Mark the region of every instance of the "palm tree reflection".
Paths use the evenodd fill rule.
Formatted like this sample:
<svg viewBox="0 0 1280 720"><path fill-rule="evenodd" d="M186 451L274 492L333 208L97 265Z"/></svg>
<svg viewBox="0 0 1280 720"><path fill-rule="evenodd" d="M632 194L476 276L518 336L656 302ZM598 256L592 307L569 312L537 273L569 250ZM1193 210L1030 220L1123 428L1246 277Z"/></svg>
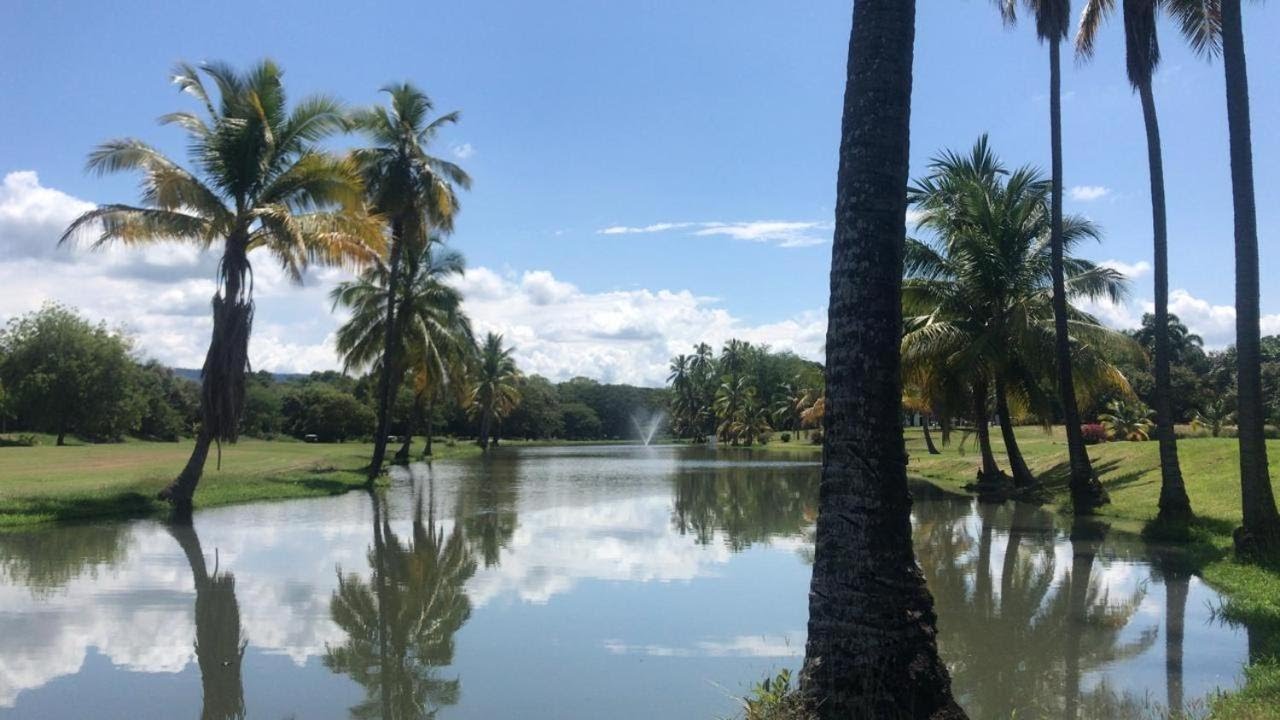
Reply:
<svg viewBox="0 0 1280 720"><path fill-rule="evenodd" d="M201 720L219 720L240 719L246 716L241 669L243 657L247 643L242 632L239 607L235 592L235 578L230 572L220 572L216 562L212 574L208 570L197 533L191 525L170 524L168 530L182 548L191 570L196 591L195 612L196 630L195 649L202 682L203 698Z"/></svg>
<svg viewBox="0 0 1280 720"><path fill-rule="evenodd" d="M339 586L331 601L330 611L334 622L348 634L345 643L326 649L325 665L335 672L345 673L366 689L366 700L350 710L354 718L432 718L442 707L456 703L460 695L460 680L439 677L437 670L453 663L454 635L468 619L471 607L463 587L477 567L465 542L461 526L456 522L448 536L436 523L433 499L424 520L422 497L416 502L410 542L406 544L392 531L383 495L371 493L373 508L373 544L368 555L371 575L368 581L358 575L338 572Z"/></svg>
<svg viewBox="0 0 1280 720"><path fill-rule="evenodd" d="M672 523L678 532L694 536L699 544L710 544L721 531L726 543L735 552L775 537L802 535L816 518L817 480L815 472L790 470L770 471L755 467L728 466L705 472L683 473L675 477Z"/></svg>

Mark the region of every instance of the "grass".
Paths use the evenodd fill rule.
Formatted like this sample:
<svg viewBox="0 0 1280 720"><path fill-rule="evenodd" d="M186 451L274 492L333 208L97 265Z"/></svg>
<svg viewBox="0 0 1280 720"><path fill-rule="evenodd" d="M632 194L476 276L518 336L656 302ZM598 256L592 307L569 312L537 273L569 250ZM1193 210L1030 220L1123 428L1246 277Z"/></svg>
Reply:
<svg viewBox="0 0 1280 720"><path fill-rule="evenodd" d="M112 516L121 517L164 514L168 507L155 497L184 464L193 447L190 439L172 443L132 441L115 444L87 444L70 441L66 447L55 447L52 436L37 436L41 443L34 447L0 446L0 529ZM365 443L311 444L288 440L243 439L236 444L223 446L221 469L217 469L216 452L212 454L194 500L198 508L255 501L336 495L361 487L373 445ZM461 442L451 445L437 439L433 448L436 459L472 455L480 452L472 443ZM416 440L414 449L421 451L422 439Z"/></svg>

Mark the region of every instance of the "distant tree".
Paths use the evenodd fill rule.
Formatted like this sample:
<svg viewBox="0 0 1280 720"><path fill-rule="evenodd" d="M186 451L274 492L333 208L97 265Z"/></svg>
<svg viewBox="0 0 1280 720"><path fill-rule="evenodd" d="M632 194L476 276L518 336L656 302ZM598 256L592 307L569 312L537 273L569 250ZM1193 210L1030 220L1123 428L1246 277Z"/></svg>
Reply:
<svg viewBox="0 0 1280 720"><path fill-rule="evenodd" d="M479 432L478 443L481 448L488 449L491 437L497 423L507 416L521 402L517 385L520 375L513 357L514 347L504 347L502 335L490 332L479 347L472 386L468 401L469 407L479 421Z"/></svg>
<svg viewBox="0 0 1280 720"><path fill-rule="evenodd" d="M142 438L170 441L175 441L182 436L190 435L198 419L199 387L197 383L178 376L170 369L153 360L137 367L136 376L136 391L140 414L136 431Z"/></svg>
<svg viewBox="0 0 1280 720"><path fill-rule="evenodd" d="M95 439L117 440L136 426L140 411L136 393L138 374L130 356L131 346L129 339L101 324L93 325L67 307L50 303L38 311L13 319L0 334L0 346L4 358L0 376L9 395L9 403L23 424L31 429L54 433L60 447L69 433L79 433Z"/></svg>
<svg viewBox="0 0 1280 720"><path fill-rule="evenodd" d="M320 383L310 383L291 390L284 397L281 407L288 433L300 438L313 433L323 442L341 441L368 436L374 429L374 413L368 406L358 400L351 394Z"/></svg>
<svg viewBox="0 0 1280 720"><path fill-rule="evenodd" d="M249 383L246 390L245 406L242 423L242 432L248 436L266 439L271 439L282 431L284 421L283 410L283 398L281 392L274 383L266 383L255 380Z"/></svg>
<svg viewBox="0 0 1280 720"><path fill-rule="evenodd" d="M516 385L521 397L520 403L504 421L504 431L507 436L531 439L544 439L561 437L564 432L561 403L556 387L547 379L539 375L521 377Z"/></svg>
<svg viewBox="0 0 1280 720"><path fill-rule="evenodd" d="M562 405L560 409L562 424L564 428L564 438L571 440L583 440L600 438L602 431L601 421L593 409L582 402L570 402Z"/></svg>

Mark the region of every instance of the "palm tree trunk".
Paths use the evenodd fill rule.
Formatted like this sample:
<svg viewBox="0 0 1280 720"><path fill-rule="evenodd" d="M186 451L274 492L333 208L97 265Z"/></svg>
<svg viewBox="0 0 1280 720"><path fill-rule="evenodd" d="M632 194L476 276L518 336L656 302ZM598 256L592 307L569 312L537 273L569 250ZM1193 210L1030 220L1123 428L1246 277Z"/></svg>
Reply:
<svg viewBox="0 0 1280 720"><path fill-rule="evenodd" d="M489 443L489 436L492 410L486 406L481 413L478 442L478 446L487 451Z"/></svg>
<svg viewBox="0 0 1280 720"><path fill-rule="evenodd" d="M1050 64L1050 110L1052 175L1051 212L1051 269L1053 284L1053 304L1055 327L1055 351L1060 399L1062 405L1069 453L1070 477L1069 485L1075 513L1088 513L1109 500L1094 472L1084 443L1074 387L1064 274L1063 211L1063 161L1061 127L1061 98L1060 37L1049 38Z"/></svg>
<svg viewBox="0 0 1280 720"><path fill-rule="evenodd" d="M980 452L981 464L977 478L978 488L996 489L1003 485L1004 477L996 462L990 440L987 399L988 397L986 380L981 378L974 381L973 398L974 423Z"/></svg>
<svg viewBox="0 0 1280 720"><path fill-rule="evenodd" d="M406 430L401 448L397 452L394 460L398 463L408 463L413 438L420 426L421 420L420 398L415 394L409 422Z"/></svg>
<svg viewBox="0 0 1280 720"><path fill-rule="evenodd" d="M929 416L925 415L922 425L923 433L924 438L928 452L932 455L942 454L934 444L929 425Z"/></svg>
<svg viewBox="0 0 1280 720"><path fill-rule="evenodd" d="M1067 587L1068 597L1068 612L1065 642L1065 718L1072 720L1077 717L1080 698L1080 669L1082 636L1088 630L1088 590L1095 558L1109 528L1105 524L1077 518L1071 529L1072 565Z"/></svg>
<svg viewBox="0 0 1280 720"><path fill-rule="evenodd" d="M390 654L388 646L389 634L387 619L388 612L386 555L383 520L381 514L381 500L371 489L369 493L373 505L374 551L376 586L377 617L379 629L378 633L379 673L383 679L380 684L383 718L393 718L390 689L392 684L389 680L390 671Z"/></svg>
<svg viewBox="0 0 1280 720"><path fill-rule="evenodd" d="M878 717L965 718L951 695L949 673L937 655L934 605L914 556L902 424L899 344L902 328L900 293L905 224L915 0L855 0L845 95L832 260L826 367L827 392L823 462L809 607L808 636L801 685L815 715L821 718Z"/></svg>
<svg viewBox="0 0 1280 720"><path fill-rule="evenodd" d="M1259 266L1247 75L1240 0L1223 0L1222 5L1222 46L1225 75L1233 198L1236 275L1236 340L1238 364L1238 404L1237 415L1243 522L1235 534L1236 550L1243 554L1268 553L1280 546L1280 520L1270 482L1265 438L1260 356Z"/></svg>
<svg viewBox="0 0 1280 720"><path fill-rule="evenodd" d="M196 436L193 451L185 467L175 480L160 493L160 498L171 502L174 523L189 524L192 519L194 493L202 474L212 442L212 437L203 424Z"/></svg>
<svg viewBox="0 0 1280 720"><path fill-rule="evenodd" d="M433 453L432 446L434 406L434 399L429 399L427 406L425 421L425 445L423 453L423 457L431 457Z"/></svg>
<svg viewBox="0 0 1280 720"><path fill-rule="evenodd" d="M370 487L381 473L386 451L392 392L392 378L395 364L398 335L395 321L402 249L404 238L404 223L402 218L397 217L392 223L386 310L383 360L379 378L378 393L377 423L374 439L374 448L366 484Z"/></svg>
<svg viewBox="0 0 1280 720"><path fill-rule="evenodd" d="M1002 436L1011 470L1015 486L1019 488L1027 488L1036 484L1036 478L1030 471L1021 452L1015 435L1012 416L1008 406L1004 383L997 381L995 389L996 407L1001 427Z"/></svg>
<svg viewBox="0 0 1280 720"><path fill-rule="evenodd" d="M1161 144L1158 121L1151 82L1149 76L1138 87L1144 118L1147 140L1153 221L1153 239L1155 320L1155 406L1162 480L1157 523L1185 524L1193 516L1180 468L1171 407L1170 348L1168 330L1168 257L1166 207Z"/></svg>

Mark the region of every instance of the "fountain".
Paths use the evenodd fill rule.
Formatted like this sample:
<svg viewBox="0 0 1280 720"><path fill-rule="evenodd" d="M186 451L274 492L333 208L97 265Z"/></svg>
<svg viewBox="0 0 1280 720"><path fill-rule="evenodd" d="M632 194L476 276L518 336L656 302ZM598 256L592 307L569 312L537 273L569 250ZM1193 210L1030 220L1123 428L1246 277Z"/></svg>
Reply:
<svg viewBox="0 0 1280 720"><path fill-rule="evenodd" d="M651 442L658 429L665 418L665 412L658 410L648 417L646 421L642 422L638 413L632 413L632 420L637 430L639 439L647 447Z"/></svg>

